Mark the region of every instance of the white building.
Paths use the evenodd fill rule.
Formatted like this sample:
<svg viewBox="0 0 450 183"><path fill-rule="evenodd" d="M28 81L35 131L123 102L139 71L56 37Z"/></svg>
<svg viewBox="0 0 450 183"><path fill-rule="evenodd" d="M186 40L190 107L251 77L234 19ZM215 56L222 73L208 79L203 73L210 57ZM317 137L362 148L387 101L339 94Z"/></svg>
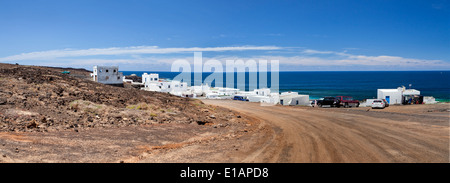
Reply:
<svg viewBox="0 0 450 183"><path fill-rule="evenodd" d="M205 98L212 99L232 99L235 95L239 95L240 92L239 89L231 88L215 87L211 88L207 86L209 85L203 85L202 92L203 90L203 95L207 97Z"/></svg>
<svg viewBox="0 0 450 183"><path fill-rule="evenodd" d="M270 96L271 92L272 91L268 88L264 88L260 89L254 89L254 94L260 96Z"/></svg>
<svg viewBox="0 0 450 183"><path fill-rule="evenodd" d="M150 74L144 73L142 76L142 83L144 86L143 90L152 91L162 92L161 91L161 86L159 78L159 74Z"/></svg>
<svg viewBox="0 0 450 183"><path fill-rule="evenodd" d="M166 91L173 95L182 96L183 94L183 93L187 92L188 84L186 82L174 81L170 81L168 85L168 88L166 88Z"/></svg>
<svg viewBox="0 0 450 183"><path fill-rule="evenodd" d="M266 96L252 95L248 95L250 96L246 96L250 103L251 102L260 102L264 100L267 100L271 97Z"/></svg>
<svg viewBox="0 0 450 183"><path fill-rule="evenodd" d="M119 72L119 70L118 66L94 66L93 69L93 73L91 73L92 80L103 84L114 85L123 85L123 73L121 72Z"/></svg>
<svg viewBox="0 0 450 183"><path fill-rule="evenodd" d="M396 89L378 89L377 92L377 99L386 99L386 101L390 104L402 104L402 97L403 89L404 88L400 87Z"/></svg>
<svg viewBox="0 0 450 183"><path fill-rule="evenodd" d="M279 103L282 105L310 105L309 96L310 95L299 95L298 92L284 92L280 94L279 99Z"/></svg>
<svg viewBox="0 0 450 183"><path fill-rule="evenodd" d="M150 74L144 73L142 76L142 81L144 85L151 83L155 83L159 82L159 74L152 74L154 73Z"/></svg>
<svg viewBox="0 0 450 183"><path fill-rule="evenodd" d="M420 91L413 89L405 89L405 87L399 87L396 89L378 89L377 92L377 99L384 99L390 104L403 104L404 100L405 100L405 96L415 96L420 95Z"/></svg>
<svg viewBox="0 0 450 183"><path fill-rule="evenodd" d="M233 96L237 94L238 94L239 90L240 89L231 88L227 88L217 87L217 92L219 95L220 96Z"/></svg>
<svg viewBox="0 0 450 183"><path fill-rule="evenodd" d="M203 84L199 86L191 86L190 89L194 95L195 94L197 96L206 96L207 93L211 93L211 92L210 88L208 84Z"/></svg>
<svg viewBox="0 0 450 183"><path fill-rule="evenodd" d="M272 93L268 96L267 97L267 98L260 99L262 100L260 101L261 103L272 104L274 105L279 103L280 97L279 93Z"/></svg>
<svg viewBox="0 0 450 183"><path fill-rule="evenodd" d="M273 93L271 93L271 90L267 88L263 88L261 89L254 89L253 91L247 92L240 92L239 95L246 96L250 103L251 102L257 102L274 103L274 104L278 103L278 94L276 95Z"/></svg>

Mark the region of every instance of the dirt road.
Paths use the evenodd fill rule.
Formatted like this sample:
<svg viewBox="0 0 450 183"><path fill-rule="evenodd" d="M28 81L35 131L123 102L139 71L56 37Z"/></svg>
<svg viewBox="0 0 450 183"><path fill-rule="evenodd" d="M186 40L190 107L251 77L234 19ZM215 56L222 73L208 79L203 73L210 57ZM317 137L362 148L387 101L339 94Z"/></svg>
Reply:
<svg viewBox="0 0 450 183"><path fill-rule="evenodd" d="M263 107L256 103L225 100L202 100L207 104L220 106L234 110L256 118L272 128L274 133L264 144L259 144L257 150L251 152L242 158L242 162L449 162L449 125L450 121L449 112L449 104L413 106L392 106L383 110L373 110L369 108L353 108L347 109L339 108L321 108L282 106Z"/></svg>
<svg viewBox="0 0 450 183"><path fill-rule="evenodd" d="M265 162L419 162L449 162L449 105L392 106L383 110L374 110L367 108L318 108L287 106L263 107L256 103L225 100L203 100L207 105L202 104L218 121L209 125L171 123L109 128L84 129L77 132L70 130L51 132L0 132L0 162L123 162L127 163L142 162L152 163L157 162L169 163L178 162L196 163Z"/></svg>

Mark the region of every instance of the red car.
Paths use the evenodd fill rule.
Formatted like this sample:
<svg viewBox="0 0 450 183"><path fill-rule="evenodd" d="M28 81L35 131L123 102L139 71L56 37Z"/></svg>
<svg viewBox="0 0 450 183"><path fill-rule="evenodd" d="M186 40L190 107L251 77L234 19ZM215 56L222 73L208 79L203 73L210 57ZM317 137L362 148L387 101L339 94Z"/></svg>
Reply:
<svg viewBox="0 0 450 183"><path fill-rule="evenodd" d="M352 100L354 99L350 96L338 96L335 98L341 102L339 102L340 106L342 106L346 108L351 107L359 107L360 103L358 100Z"/></svg>

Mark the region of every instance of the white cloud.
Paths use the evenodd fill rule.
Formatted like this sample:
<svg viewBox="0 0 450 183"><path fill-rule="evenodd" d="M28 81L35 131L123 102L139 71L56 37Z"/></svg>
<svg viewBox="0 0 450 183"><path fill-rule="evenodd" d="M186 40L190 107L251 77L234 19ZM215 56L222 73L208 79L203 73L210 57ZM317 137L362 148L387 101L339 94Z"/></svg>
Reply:
<svg viewBox="0 0 450 183"><path fill-rule="evenodd" d="M235 51L260 50L274 50L281 49L281 47L269 46L249 46L227 47L210 47L202 48L198 47L184 48L160 48L156 46L139 46L137 47L123 47L101 48L96 48L76 50L68 49L58 50L54 50L38 52L24 53L16 55L0 58L0 62L6 62L26 60L41 60L57 58L72 57L92 56L117 55L146 54L165 54L174 53L197 52L212 52Z"/></svg>
<svg viewBox="0 0 450 183"><path fill-rule="evenodd" d="M439 60L433 60L419 59L407 58L396 56L389 56L383 55L377 56L355 55L344 52L326 51L321 51L315 50L307 49L301 52L308 55L333 55L339 58L328 58L328 65L354 65L377 66L401 66L405 67L422 66L446 66L448 70L450 63ZM303 59L299 59L304 61L299 63L308 64L316 62L319 63L323 63L322 61L323 57L319 57L322 59L317 60L316 57L308 57L310 58L305 60Z"/></svg>
<svg viewBox="0 0 450 183"><path fill-rule="evenodd" d="M335 54L338 52L328 51L321 51L309 49L306 49L302 51L302 53L307 54Z"/></svg>
<svg viewBox="0 0 450 183"><path fill-rule="evenodd" d="M187 48L161 48L154 46L142 46L138 47L128 47L98 48L79 50L52 50L48 51L27 53L0 58L0 62L27 61L33 61L35 65L40 65L70 67L79 67L90 68L94 65L119 65L136 70L146 70L158 67L161 70L170 70L170 65L176 60L181 59L186 60L192 64L194 55L178 54L173 53L192 53L197 51L208 52L228 52L218 56L203 57L203 62L212 59L221 61L225 65L226 60L236 60L240 59L245 61L250 60L279 60L280 66L290 70L302 70L313 67L333 70L333 67L350 70L370 70L374 69L399 70L443 70L450 69L450 63L440 60L433 60L406 58L397 56L388 56L386 55L374 56L351 54L346 51L341 52L331 51L324 51L309 49L293 52L292 48L271 46L248 46L226 47L211 47L201 48L197 47ZM255 55L243 56L235 51L250 51L252 50L266 50L273 53L262 55ZM103 57L108 55L108 59Z"/></svg>

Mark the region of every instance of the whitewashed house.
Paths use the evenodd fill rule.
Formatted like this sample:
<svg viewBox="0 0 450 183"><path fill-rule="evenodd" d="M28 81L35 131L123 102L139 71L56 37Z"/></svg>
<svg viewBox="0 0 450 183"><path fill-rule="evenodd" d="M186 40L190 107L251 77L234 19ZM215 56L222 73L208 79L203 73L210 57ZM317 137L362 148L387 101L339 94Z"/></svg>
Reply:
<svg viewBox="0 0 450 183"><path fill-rule="evenodd" d="M386 101L390 104L402 104L402 98L403 88L401 87L396 88L398 89L378 89L377 92L377 99L386 99Z"/></svg>
<svg viewBox="0 0 450 183"><path fill-rule="evenodd" d="M91 73L91 76L93 80L94 81L104 84L110 85L123 86L123 73L121 72L119 72L119 67L117 66L94 66L93 69L93 73Z"/></svg>
<svg viewBox="0 0 450 183"><path fill-rule="evenodd" d="M142 76L142 82L145 84L154 83L158 83L159 81L159 74L155 74L151 73L151 74L144 73Z"/></svg>
<svg viewBox="0 0 450 183"><path fill-rule="evenodd" d="M272 93L268 96L263 96L255 95L249 96L246 98L250 101L248 102L259 102L271 104L278 104L279 102L279 94L275 93Z"/></svg>
<svg viewBox="0 0 450 183"><path fill-rule="evenodd" d="M187 91L188 85L186 82L174 81L169 81L168 87L166 90L167 92L174 95L180 96L184 95L182 94Z"/></svg>
<svg viewBox="0 0 450 183"><path fill-rule="evenodd" d="M267 101L271 101L271 90L267 88L263 88L261 89L254 89L253 91L249 92L241 92L242 94L240 95L244 94L244 96L246 96L250 103L251 102L258 102L265 101L269 103L272 103Z"/></svg>
<svg viewBox="0 0 450 183"><path fill-rule="evenodd" d="M254 94L261 96L270 96L271 92L272 91L268 88L264 88L260 89L254 89Z"/></svg>
<svg viewBox="0 0 450 183"><path fill-rule="evenodd" d="M298 92L284 92L280 94L279 99L279 103L282 105L310 105L309 96L310 95L299 95Z"/></svg>
<svg viewBox="0 0 450 183"><path fill-rule="evenodd" d="M199 86L191 86L190 89L193 93L194 94L197 96L206 96L207 93L212 93L208 84L203 84Z"/></svg>
<svg viewBox="0 0 450 183"><path fill-rule="evenodd" d="M159 79L159 74L150 74L144 73L142 76L142 82L144 85L144 86L143 90L152 91L161 92L161 83Z"/></svg>
<svg viewBox="0 0 450 183"><path fill-rule="evenodd" d="M271 105L273 104L274 105L279 103L280 97L279 93L271 93L270 96L266 96L269 98L265 98L261 99L261 103L271 104Z"/></svg>
<svg viewBox="0 0 450 183"><path fill-rule="evenodd" d="M390 104L402 104L404 103L406 99L404 98L408 98L411 96L418 96L420 95L420 91L419 90L411 89L405 89L405 87L399 87L396 89L378 89L377 92L377 99L384 99Z"/></svg>
<svg viewBox="0 0 450 183"><path fill-rule="evenodd" d="M187 91L189 85L185 82L175 81L161 81L159 77L159 74L150 74L144 73L142 76L142 81L144 85L144 90L171 93L171 94L181 96L183 92Z"/></svg>

